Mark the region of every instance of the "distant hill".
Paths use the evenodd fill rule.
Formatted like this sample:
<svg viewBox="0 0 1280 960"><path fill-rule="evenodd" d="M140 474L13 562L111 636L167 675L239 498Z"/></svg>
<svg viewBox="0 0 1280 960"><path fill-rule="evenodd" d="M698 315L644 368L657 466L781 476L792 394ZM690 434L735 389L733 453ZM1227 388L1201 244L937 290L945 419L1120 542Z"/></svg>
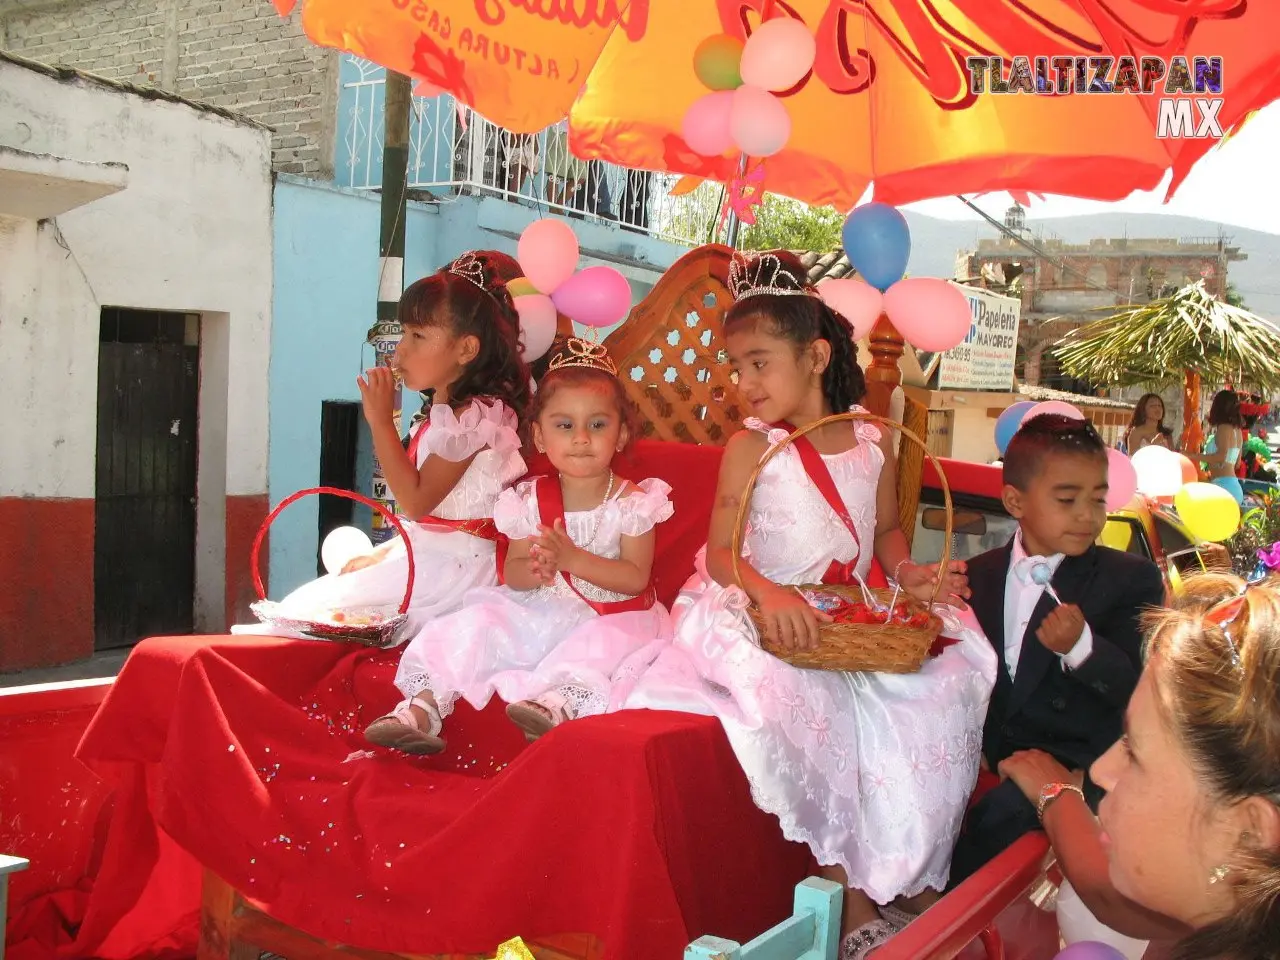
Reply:
<svg viewBox="0 0 1280 960"><path fill-rule="evenodd" d="M1048 236L1056 235L1066 242L1082 243L1094 238L1184 238L1217 236L1220 230L1249 258L1229 265L1228 280L1241 295L1249 310L1280 324L1280 236L1193 218L1155 214L1105 213L1071 217L1037 219L1029 215L1028 225L1034 235L1042 231ZM912 233L912 252L908 270L913 275L943 277L953 276L957 253L961 249L974 249L979 239L993 239L998 235L995 228L983 221L948 221L904 211Z"/></svg>

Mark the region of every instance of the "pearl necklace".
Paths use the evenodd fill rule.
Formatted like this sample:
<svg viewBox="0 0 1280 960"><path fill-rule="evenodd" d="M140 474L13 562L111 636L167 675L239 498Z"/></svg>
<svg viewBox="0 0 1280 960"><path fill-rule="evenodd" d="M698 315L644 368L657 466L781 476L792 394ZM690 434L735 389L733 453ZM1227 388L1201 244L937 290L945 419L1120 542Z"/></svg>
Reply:
<svg viewBox="0 0 1280 960"><path fill-rule="evenodd" d="M615 482L615 476L610 469L609 479L606 491L599 507L591 512L600 511L595 518L595 522L592 528L590 537L586 539L585 543L581 545L581 549L587 550L594 542L599 530L603 517L603 512L600 508L604 506L609 500L613 491Z"/></svg>

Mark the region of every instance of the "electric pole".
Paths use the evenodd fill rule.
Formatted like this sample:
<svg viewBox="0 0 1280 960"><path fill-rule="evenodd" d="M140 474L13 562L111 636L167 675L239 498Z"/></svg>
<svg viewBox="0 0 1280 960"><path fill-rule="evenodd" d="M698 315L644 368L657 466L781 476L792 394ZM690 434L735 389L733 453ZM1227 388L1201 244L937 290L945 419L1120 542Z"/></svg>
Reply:
<svg viewBox="0 0 1280 960"><path fill-rule="evenodd" d="M379 251L379 274L376 322L367 335L368 342L374 347L377 366L388 366L402 333L398 319L398 305L404 286L405 221L410 130L411 82L409 77L387 70L385 83L384 132ZM395 503L375 452L373 465L372 498L394 513ZM371 538L376 545L395 536L395 530L375 511ZM401 422L402 392L397 384L394 406L394 419L399 433Z"/></svg>

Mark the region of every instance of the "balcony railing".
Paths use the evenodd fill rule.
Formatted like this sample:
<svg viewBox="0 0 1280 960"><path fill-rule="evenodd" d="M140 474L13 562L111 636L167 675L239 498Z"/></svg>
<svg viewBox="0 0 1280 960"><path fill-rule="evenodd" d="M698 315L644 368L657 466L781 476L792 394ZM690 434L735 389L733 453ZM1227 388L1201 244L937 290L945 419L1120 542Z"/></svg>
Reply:
<svg viewBox="0 0 1280 960"><path fill-rule="evenodd" d="M426 190L442 200L468 196L492 196L574 218L617 224L622 229L693 246L712 241L719 214L720 187L708 183L687 194L673 197L671 190L680 177L669 174L629 169L600 161L582 161L568 153L566 121L535 134L515 134L495 125L447 96L412 99L408 186ZM381 187L385 92L384 69L359 58L346 56L343 61L336 177L341 184L361 190Z"/></svg>

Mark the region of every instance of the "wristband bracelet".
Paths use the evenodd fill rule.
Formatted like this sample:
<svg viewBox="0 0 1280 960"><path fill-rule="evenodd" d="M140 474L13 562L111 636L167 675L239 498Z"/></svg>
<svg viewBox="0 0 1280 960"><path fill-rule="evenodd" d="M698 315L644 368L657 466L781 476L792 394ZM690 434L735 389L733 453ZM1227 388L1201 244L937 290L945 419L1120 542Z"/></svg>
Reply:
<svg viewBox="0 0 1280 960"><path fill-rule="evenodd" d="M1045 785L1041 792L1037 807L1037 817L1042 823L1046 811L1049 805L1066 793L1073 793L1077 795L1084 801L1085 797L1083 789L1072 783L1063 783L1059 782Z"/></svg>
<svg viewBox="0 0 1280 960"><path fill-rule="evenodd" d="M901 559L895 567L891 579L894 583L900 583L900 578L899 574L902 566L910 562L910 557Z"/></svg>

